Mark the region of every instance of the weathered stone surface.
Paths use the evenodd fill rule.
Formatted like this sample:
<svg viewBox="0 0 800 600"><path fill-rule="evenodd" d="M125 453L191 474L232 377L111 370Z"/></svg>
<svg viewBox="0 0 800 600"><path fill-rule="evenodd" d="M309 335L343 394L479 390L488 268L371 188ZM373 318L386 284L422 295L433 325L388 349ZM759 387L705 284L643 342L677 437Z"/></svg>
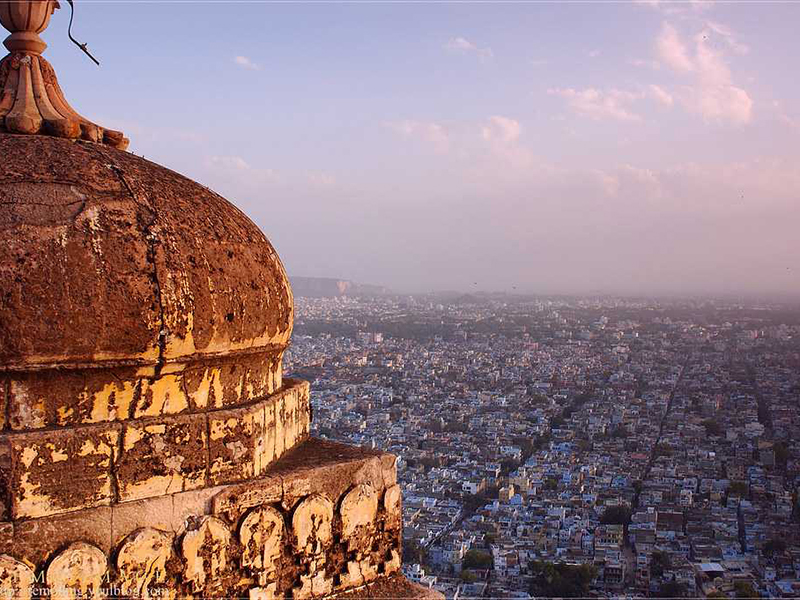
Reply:
<svg viewBox="0 0 800 600"><path fill-rule="evenodd" d="M193 519L198 516L213 514L212 511L213 501L216 496L227 488L218 485L217 487L205 488L172 495L173 502L172 523L171 529L178 534L186 530L190 526Z"/></svg>
<svg viewBox="0 0 800 600"><path fill-rule="evenodd" d="M239 539L243 547L241 562L242 567L256 575L261 586L265 586L267 582L274 579L280 564L280 559L283 549L285 524L283 514L268 505L250 510L239 527Z"/></svg>
<svg viewBox="0 0 800 600"><path fill-rule="evenodd" d="M353 460L326 460L315 463L311 461L302 461L302 466L298 465L297 468L282 470L280 473L284 481L283 507L290 508L300 498L313 492L323 492L331 498L339 497L354 484L367 483L378 489L383 489L383 479L381 474L379 452L371 456L363 456ZM314 449L320 448L315 445Z"/></svg>
<svg viewBox="0 0 800 600"><path fill-rule="evenodd" d="M274 402L275 428L275 455L278 457L304 439L308 434L310 423L310 406L309 385L306 381L292 380L286 380L292 384L286 386L277 394Z"/></svg>
<svg viewBox="0 0 800 600"><path fill-rule="evenodd" d="M9 554L32 564L41 566L57 551L75 541L81 540L96 546L106 553L110 553L112 547L112 510L108 505L61 515L20 521L9 525L10 531L6 534L0 535L0 552Z"/></svg>
<svg viewBox="0 0 800 600"><path fill-rule="evenodd" d="M390 554L391 558L384 563L384 574L392 574L400 571L402 564L402 559L400 553L395 549L391 549Z"/></svg>
<svg viewBox="0 0 800 600"><path fill-rule="evenodd" d="M188 531L184 534L181 546L182 555L185 562L184 577L191 585L194 590L203 590L209 581L219 581L228 567L228 556L231 534L225 523L215 517L207 516L199 519L195 528Z"/></svg>
<svg viewBox="0 0 800 600"><path fill-rule="evenodd" d="M359 563L354 560L349 560L346 565L346 570L340 574L340 583L339 588L343 589L347 589L363 585L365 583L361 572Z"/></svg>
<svg viewBox="0 0 800 600"><path fill-rule="evenodd" d="M148 424L132 423L124 426L120 461L115 468L120 498L122 502L195 489L205 485L208 455L206 445L207 437L205 415L196 414L164 419Z"/></svg>
<svg viewBox="0 0 800 600"><path fill-rule="evenodd" d="M283 495L283 480L278 476L265 476L245 484L228 486L213 498L213 514L223 514L232 522L237 522L242 514L248 509L262 505L280 502Z"/></svg>
<svg viewBox="0 0 800 600"><path fill-rule="evenodd" d="M400 526L402 519L401 490L400 486L396 484L386 489L383 499L383 506L386 516L387 523L391 526Z"/></svg>
<svg viewBox="0 0 800 600"><path fill-rule="evenodd" d="M177 532L173 527L174 495L169 495L116 504L111 506L112 516L112 529L111 536L113 546L118 546L123 539L133 532L148 527L167 532Z"/></svg>
<svg viewBox="0 0 800 600"><path fill-rule="evenodd" d="M10 433L0 434L0 481L7 480L18 496L10 498L13 518L58 514L100 504L132 501L220 484L248 480L263 474L278 457L272 448L276 439L280 439L281 454L306 438L310 415L306 382L287 379L287 384L279 393L242 408L127 421L122 424L109 424L80 427L74 430L66 428L48 432ZM295 477L292 489L293 500L308 494L308 486L302 477ZM97 484L86 483L78 496L64 496L75 481L85 481L92 476L97 478ZM277 415L271 431L267 431L266 415ZM366 480L375 481L374 465L369 465ZM300 469L295 475L308 475L308 471ZM0 497L0 517L4 505ZM377 454L368 460L378 461Z"/></svg>
<svg viewBox="0 0 800 600"><path fill-rule="evenodd" d="M333 504L330 499L320 494L315 494L303 500L295 510L292 519L293 536L295 547L301 554L312 555L322 554L332 541Z"/></svg>
<svg viewBox="0 0 800 600"><path fill-rule="evenodd" d="M271 351L238 357L187 363L172 363L163 369L160 377L154 378L134 367L101 369L47 370L15 373L0 381L0 401L8 403L9 424L13 430L24 431L49 427L99 423L147 417L154 417L243 405L264 399L278 389L281 354ZM6 418L3 410L0 419Z"/></svg>
<svg viewBox="0 0 800 600"><path fill-rule="evenodd" d="M397 483L396 457L392 454L384 453L381 457L381 462L383 478L383 483L386 488L389 488Z"/></svg>
<svg viewBox="0 0 800 600"><path fill-rule="evenodd" d="M310 421L309 395L307 382L286 378L283 388L275 394L250 406L229 410L219 410L209 413L209 477L212 484L232 483L261 475L270 464L307 437Z"/></svg>
<svg viewBox="0 0 800 600"><path fill-rule="evenodd" d="M347 493L341 503L340 512L342 520L342 534L345 539L352 537L359 529L374 526L377 515L378 503L378 495L375 489L367 484L360 484Z"/></svg>
<svg viewBox="0 0 800 600"><path fill-rule="evenodd" d="M52 137L0 135L0 198L5 206L0 217L0 294L5 300L0 331L0 363L23 368L53 364L67 365L127 361L144 365L180 359L285 346L291 334L293 303L287 276L274 249L257 226L224 199L188 179L134 155L103 146L88 147Z"/></svg>
<svg viewBox="0 0 800 600"><path fill-rule="evenodd" d="M31 592L35 577L33 571L30 566L7 555L2 555L0 558L0 597L4 600L31 600Z"/></svg>
<svg viewBox="0 0 800 600"><path fill-rule="evenodd" d="M301 580L300 585L292 589L292 598L295 600L303 600L314 597L322 597L330 595L333 589L333 583L331 578L327 577L324 569L320 569L312 574L301 576Z"/></svg>
<svg viewBox="0 0 800 600"><path fill-rule="evenodd" d="M73 429L21 434L8 437L13 466L10 479L12 516L16 519L38 517L57 514L111 503L113 496L111 473L112 459L118 453L119 434L117 425L105 425Z"/></svg>
<svg viewBox="0 0 800 600"><path fill-rule="evenodd" d="M264 404L259 404L240 409L217 411L209 415L209 477L212 484L230 483L252 478L262 472L272 457L265 453Z"/></svg>
<svg viewBox="0 0 800 600"><path fill-rule="evenodd" d="M400 568L399 488L382 489L381 453L311 438L268 468L264 477L244 483L207 488L88 509L60 516L29 519L0 525L0 553L42 569L62 550L75 541L88 542L116 563L110 584L127 587L145 586L161 596L204 595L258 595L316 597L381 579ZM291 482L296 471L301 471L306 494L284 508L284 477ZM170 560L164 547L177 548ZM178 539L177 545L166 544L167 539ZM162 569L165 588L160 590ZM135 558L147 555L144 563Z"/></svg>
<svg viewBox="0 0 800 600"><path fill-rule="evenodd" d="M71 600L98 599L103 597L102 592L108 565L106 555L96 547L83 542L75 542L58 554L49 564L46 571L46 580L52 596Z"/></svg>
<svg viewBox="0 0 800 600"><path fill-rule="evenodd" d="M181 376L190 404L198 409L209 409L239 406L274 393L284 385L280 372L282 351L271 351L238 355L201 366L187 368Z"/></svg>
<svg viewBox="0 0 800 600"><path fill-rule="evenodd" d="M141 599L162 596L159 589L167 580L166 564L172 555L172 535L168 533L151 528L147 528L131 533L120 548L117 557L116 563L122 595Z"/></svg>
<svg viewBox="0 0 800 600"><path fill-rule="evenodd" d="M273 583L263 587L252 588L248 590L248 596L249 600L276 600L284 596L277 594L277 585Z"/></svg>
<svg viewBox="0 0 800 600"><path fill-rule="evenodd" d="M361 588L336 594L334 598L346 600L444 600L444 595L435 590L421 586L409 581L400 575L395 575L382 578Z"/></svg>
<svg viewBox="0 0 800 600"><path fill-rule="evenodd" d="M12 461L11 448L10 444L0 441L0 522L7 521L11 516L10 493L10 488L12 477Z"/></svg>
<svg viewBox="0 0 800 600"><path fill-rule="evenodd" d="M120 368L108 370L85 369L64 372L51 370L17 373L9 379L9 424L13 430L28 430L46 427L99 423L129 418L132 404L140 392L140 381L134 368Z"/></svg>
<svg viewBox="0 0 800 600"><path fill-rule="evenodd" d="M1 375L0 376L0 431L6 428L6 418L8 410L9 394L10 379Z"/></svg>

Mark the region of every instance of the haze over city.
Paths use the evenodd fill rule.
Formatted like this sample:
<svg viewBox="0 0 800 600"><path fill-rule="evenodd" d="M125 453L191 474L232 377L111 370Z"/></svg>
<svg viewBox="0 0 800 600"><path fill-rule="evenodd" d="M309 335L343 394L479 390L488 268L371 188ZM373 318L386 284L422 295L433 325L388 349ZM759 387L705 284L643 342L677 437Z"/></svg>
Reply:
<svg viewBox="0 0 800 600"><path fill-rule="evenodd" d="M68 43L63 10L46 35L49 59L67 74L65 93L91 118L128 133L132 151L196 179L236 202L267 233L291 275L340 277L411 291L454 289L558 293L729 293L798 295L800 89L787 61L800 54L794 28L800 13L798 4L736 3L413 4L97 3L79 5L74 33L102 60L99 70ZM302 227L302 237L288 223Z"/></svg>

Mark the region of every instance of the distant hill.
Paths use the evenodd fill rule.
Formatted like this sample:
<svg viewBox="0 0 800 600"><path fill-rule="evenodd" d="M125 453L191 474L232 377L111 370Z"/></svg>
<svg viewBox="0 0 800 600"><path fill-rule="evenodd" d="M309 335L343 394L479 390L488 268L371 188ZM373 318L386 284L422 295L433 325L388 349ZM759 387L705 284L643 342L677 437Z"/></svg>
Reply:
<svg viewBox="0 0 800 600"><path fill-rule="evenodd" d="M388 294L392 292L385 287L358 283L347 280L332 278L306 277L291 277L290 279L294 295L298 297L309 297L320 298L344 296L372 296Z"/></svg>

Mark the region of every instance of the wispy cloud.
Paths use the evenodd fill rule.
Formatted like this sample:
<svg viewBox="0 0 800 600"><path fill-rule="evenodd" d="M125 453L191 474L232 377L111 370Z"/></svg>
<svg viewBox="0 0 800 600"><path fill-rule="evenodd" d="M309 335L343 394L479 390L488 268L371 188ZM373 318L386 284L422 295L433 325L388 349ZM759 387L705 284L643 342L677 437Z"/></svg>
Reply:
<svg viewBox="0 0 800 600"><path fill-rule="evenodd" d="M701 115L705 120L741 124L751 122L753 102L746 90L733 84L731 71L720 48L725 47L739 54L747 52L747 47L736 40L731 30L719 23L707 24L689 41L670 23L665 22L656 41L656 48L660 59L676 73L691 78L693 84L683 86L678 97L688 111ZM723 44L716 43L721 37Z"/></svg>
<svg viewBox="0 0 800 600"><path fill-rule="evenodd" d="M658 61L654 60L632 58L627 61L630 65L637 67L644 68L648 68L654 70L658 70L661 68L661 64Z"/></svg>
<svg viewBox="0 0 800 600"><path fill-rule="evenodd" d="M444 126L434 122L405 119L406 120L392 121L384 123L387 128L406 139L417 139L423 141L432 145L437 152L443 153L448 151L450 141L448 133Z"/></svg>
<svg viewBox="0 0 800 600"><path fill-rule="evenodd" d="M570 88L556 88L548 90L548 94L564 98L571 109L578 114L597 120L610 119L622 121L641 121L641 116L633 112L630 107L635 102L644 98L644 93L613 89L606 91L593 88L588 88L581 90Z"/></svg>
<svg viewBox="0 0 800 600"><path fill-rule="evenodd" d="M249 58L245 56L237 56L233 59L235 64L242 68L249 70L260 70L261 67Z"/></svg>
<svg viewBox="0 0 800 600"><path fill-rule="evenodd" d="M648 88L651 96L659 102L667 106L672 106L674 102L673 96L670 94L659 85L652 84Z"/></svg>
<svg viewBox="0 0 800 600"><path fill-rule="evenodd" d="M593 49L588 52L587 55L590 58L595 58L601 55L601 50L597 49Z"/></svg>
<svg viewBox="0 0 800 600"><path fill-rule="evenodd" d="M721 37L727 45L734 53L742 55L749 53L749 47L739 41L737 36L731 28L718 22L708 21L706 23L706 27L713 32Z"/></svg>
<svg viewBox="0 0 800 600"><path fill-rule="evenodd" d="M493 58L494 55L492 49L488 47L481 47L461 36L449 39L443 46L446 51L452 54L460 54L464 55L471 54L477 56L481 62L485 62Z"/></svg>
<svg viewBox="0 0 800 600"><path fill-rule="evenodd" d="M239 171L245 171L250 170L250 166L242 157L236 156L211 156L208 160L210 165L228 170Z"/></svg>
<svg viewBox="0 0 800 600"><path fill-rule="evenodd" d="M691 72L696 68L690 56L687 47L675 27L670 24L665 22L662 27L661 32L656 41L657 51L660 58L670 67L674 70L681 72Z"/></svg>
<svg viewBox="0 0 800 600"><path fill-rule="evenodd" d="M489 118L487 124L481 127L482 138L487 141L496 140L505 143L510 143L514 142L519 138L521 131L521 127L519 121L507 117L496 115Z"/></svg>
<svg viewBox="0 0 800 600"><path fill-rule="evenodd" d="M697 14L702 13L710 9L714 6L714 0L691 0L687 2L683 1L676 2L671 0L634 0L634 4L648 6L666 15L674 15Z"/></svg>

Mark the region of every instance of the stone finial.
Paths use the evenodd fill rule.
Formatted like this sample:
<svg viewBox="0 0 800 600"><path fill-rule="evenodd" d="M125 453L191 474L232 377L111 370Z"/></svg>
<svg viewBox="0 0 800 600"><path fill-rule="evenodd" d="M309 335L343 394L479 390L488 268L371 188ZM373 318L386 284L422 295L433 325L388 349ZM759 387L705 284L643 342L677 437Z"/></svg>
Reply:
<svg viewBox="0 0 800 600"><path fill-rule="evenodd" d="M78 139L107 144L123 150L127 148L128 141L121 132L103 128L80 116L67 102L59 85L54 69L41 55L48 45L38 36L48 25L52 14L60 6L58 0L2 0L0 4L0 23L12 34L5 39L4 44L10 53L0 63L0 131L19 134L42 134L71 139Z"/></svg>

